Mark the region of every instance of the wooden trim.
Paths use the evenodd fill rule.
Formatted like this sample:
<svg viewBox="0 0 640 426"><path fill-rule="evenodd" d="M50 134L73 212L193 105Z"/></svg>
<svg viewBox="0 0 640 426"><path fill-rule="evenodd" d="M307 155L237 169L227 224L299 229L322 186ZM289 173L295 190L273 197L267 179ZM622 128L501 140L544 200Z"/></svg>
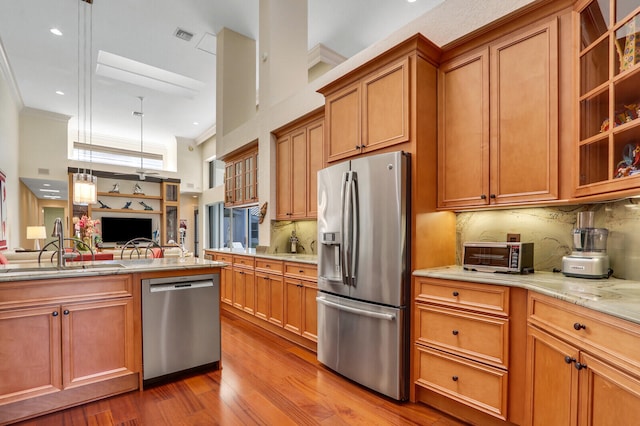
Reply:
<svg viewBox="0 0 640 426"><path fill-rule="evenodd" d="M232 162L238 160L242 157L247 154L253 150L258 150L258 140L255 140L245 145L244 145L236 150L225 154L219 157L218 160L226 162Z"/></svg>
<svg viewBox="0 0 640 426"><path fill-rule="evenodd" d="M271 131L277 139L288 133L300 127L304 127L316 120L322 118L324 115L325 106L324 105L312 111L299 117L284 125Z"/></svg>

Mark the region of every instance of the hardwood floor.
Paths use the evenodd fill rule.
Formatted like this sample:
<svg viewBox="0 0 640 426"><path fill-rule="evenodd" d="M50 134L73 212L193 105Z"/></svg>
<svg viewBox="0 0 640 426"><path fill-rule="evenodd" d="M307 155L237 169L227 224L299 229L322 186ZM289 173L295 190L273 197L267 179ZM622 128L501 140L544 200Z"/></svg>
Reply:
<svg viewBox="0 0 640 426"><path fill-rule="evenodd" d="M136 391L22 422L21 426L76 425L275 425L426 425L449 426L464 424L421 404L398 403L378 395L335 374L317 362L315 354L235 317L223 313L222 326L222 369L151 387L142 392Z"/></svg>

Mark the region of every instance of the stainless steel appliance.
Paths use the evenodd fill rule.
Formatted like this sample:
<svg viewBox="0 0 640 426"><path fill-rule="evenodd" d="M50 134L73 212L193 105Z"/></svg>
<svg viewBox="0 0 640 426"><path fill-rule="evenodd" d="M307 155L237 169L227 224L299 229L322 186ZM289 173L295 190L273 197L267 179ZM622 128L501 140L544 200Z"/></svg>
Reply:
<svg viewBox="0 0 640 426"><path fill-rule="evenodd" d="M511 242L467 242L463 244L463 269L487 272L522 273L530 273L534 271L533 265L534 253L534 248L533 243Z"/></svg>
<svg viewBox="0 0 640 426"><path fill-rule="evenodd" d="M609 257L606 253L606 247L608 235L608 230L604 228L593 228L594 212L579 212L576 227L573 231L573 250L571 255L562 257L562 271L564 275L569 276L585 278L607 278L611 275L612 271L610 267Z"/></svg>
<svg viewBox="0 0 640 426"><path fill-rule="evenodd" d="M155 379L174 373L219 362L221 357L219 301L219 274L199 275L163 278L142 280L143 380Z"/></svg>
<svg viewBox="0 0 640 426"><path fill-rule="evenodd" d="M393 152L347 161L318 171L318 281L319 293L317 298L318 316L318 360L342 375L376 391L398 400L407 400L409 380L409 319L408 306L410 294L409 266L409 155L401 152Z"/></svg>

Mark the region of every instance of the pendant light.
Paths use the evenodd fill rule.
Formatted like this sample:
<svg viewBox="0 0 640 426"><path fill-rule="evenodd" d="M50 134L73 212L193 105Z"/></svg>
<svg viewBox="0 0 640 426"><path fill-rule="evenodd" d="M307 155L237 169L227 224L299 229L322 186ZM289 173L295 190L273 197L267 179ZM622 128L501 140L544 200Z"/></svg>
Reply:
<svg viewBox="0 0 640 426"><path fill-rule="evenodd" d="M95 204L97 200L97 178L92 173L92 6L93 0L79 0L78 15L78 135L78 141L89 145L89 158L90 166L87 171L86 167L81 174L78 168L78 172L73 174L73 204Z"/></svg>

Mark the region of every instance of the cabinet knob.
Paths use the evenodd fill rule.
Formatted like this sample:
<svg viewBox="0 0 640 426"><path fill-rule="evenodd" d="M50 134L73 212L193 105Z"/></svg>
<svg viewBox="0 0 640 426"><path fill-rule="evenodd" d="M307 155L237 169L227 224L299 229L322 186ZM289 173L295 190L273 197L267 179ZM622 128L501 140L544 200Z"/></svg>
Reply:
<svg viewBox="0 0 640 426"><path fill-rule="evenodd" d="M63 312L64 315L69 315L69 310L65 309Z"/></svg>
<svg viewBox="0 0 640 426"><path fill-rule="evenodd" d="M579 370L587 368L587 365L579 362L578 362L575 363L575 367L578 371Z"/></svg>
<svg viewBox="0 0 640 426"><path fill-rule="evenodd" d="M299 273L304 273L304 270L299 270Z"/></svg>
<svg viewBox="0 0 640 426"><path fill-rule="evenodd" d="M490 198L493 199L497 198L496 197L496 195L494 194L490 194Z"/></svg>
<svg viewBox="0 0 640 426"><path fill-rule="evenodd" d="M52 316L56 317L57 316L60 314L56 311L53 311L52 314Z"/></svg>
<svg viewBox="0 0 640 426"><path fill-rule="evenodd" d="M486 194L483 194L479 197L484 200L487 198Z"/></svg>
<svg viewBox="0 0 640 426"><path fill-rule="evenodd" d="M576 359L569 356L565 356L564 360L566 364L571 364L571 363L576 361Z"/></svg>
<svg viewBox="0 0 640 426"><path fill-rule="evenodd" d="M577 322L573 324L573 328L578 331L582 329L586 329L586 325L585 325Z"/></svg>
<svg viewBox="0 0 640 426"><path fill-rule="evenodd" d="M455 297L458 297L459 296L459 292L457 291L453 291L452 295Z"/></svg>
<svg viewBox="0 0 640 426"><path fill-rule="evenodd" d="M454 382L458 381L458 376L452 376L452 379Z"/></svg>
<svg viewBox="0 0 640 426"><path fill-rule="evenodd" d="M459 332L458 330L452 330L452 334L456 336L460 333Z"/></svg>

